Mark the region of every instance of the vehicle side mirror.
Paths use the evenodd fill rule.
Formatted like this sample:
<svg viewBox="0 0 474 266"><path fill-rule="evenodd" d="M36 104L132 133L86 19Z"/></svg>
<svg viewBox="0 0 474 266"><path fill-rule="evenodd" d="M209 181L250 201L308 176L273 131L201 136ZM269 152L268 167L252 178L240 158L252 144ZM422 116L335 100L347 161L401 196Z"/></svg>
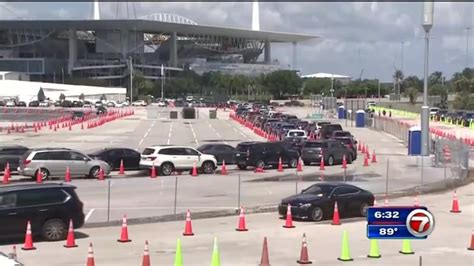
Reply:
<svg viewBox="0 0 474 266"><path fill-rule="evenodd" d="M90 161L90 159L86 157L84 157L83 160L87 162L88 161Z"/></svg>

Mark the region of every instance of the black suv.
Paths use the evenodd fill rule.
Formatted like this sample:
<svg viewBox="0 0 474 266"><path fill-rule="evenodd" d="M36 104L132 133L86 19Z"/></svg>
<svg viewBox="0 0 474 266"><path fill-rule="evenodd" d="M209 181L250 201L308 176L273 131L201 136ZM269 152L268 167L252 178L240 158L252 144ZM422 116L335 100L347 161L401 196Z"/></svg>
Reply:
<svg viewBox="0 0 474 266"><path fill-rule="evenodd" d="M16 171L18 166L19 166L19 161L22 156L28 151L28 148L20 145L0 145L0 172L3 172L8 162L11 171Z"/></svg>
<svg viewBox="0 0 474 266"><path fill-rule="evenodd" d="M237 145L236 163L241 170L245 169L249 166L264 168L268 165L277 166L280 158L282 159L282 164L286 165L291 168L295 168L297 166L299 155L298 151L285 147L283 144L274 142L243 142Z"/></svg>
<svg viewBox="0 0 474 266"><path fill-rule="evenodd" d="M28 221L31 221L32 235L41 235L46 241L53 241L64 240L67 236L69 220L72 219L74 228L79 228L83 226L84 222L83 204L79 199L75 191L75 186L64 184L50 183L48 184L35 184L9 185L0 187L0 221L4 224L0 228L0 238L8 237L15 238L23 236L25 233Z"/></svg>
<svg viewBox="0 0 474 266"><path fill-rule="evenodd" d="M322 126L320 132L320 138L323 139L330 139L334 131L341 131L343 130L341 125L339 124L326 124Z"/></svg>

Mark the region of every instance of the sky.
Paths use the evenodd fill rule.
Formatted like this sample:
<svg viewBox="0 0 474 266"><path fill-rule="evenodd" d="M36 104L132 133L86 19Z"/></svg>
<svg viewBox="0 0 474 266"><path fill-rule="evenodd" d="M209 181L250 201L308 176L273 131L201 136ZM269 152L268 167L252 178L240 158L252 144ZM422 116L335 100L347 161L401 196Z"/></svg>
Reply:
<svg viewBox="0 0 474 266"><path fill-rule="evenodd" d="M405 76L412 75L423 76L424 47L424 32L421 25L423 2L402 3L380 2L310 2L306 3L286 2L260 2L260 30L311 34L321 36L321 40L299 43L297 49L297 68L304 74L324 72L351 76L355 78L379 79L390 83L395 69L402 69ZM449 79L454 72L460 71L467 66L473 67L474 63L474 2L435 2L434 25L430 33L430 72L441 70ZM132 2L126 3L100 2L101 17L105 19L124 18L137 18L155 13L171 13L186 17L201 25L210 25L251 29L252 2ZM29 3L1 2L0 7L0 19L91 19L93 2L41 2ZM277 59L286 66L292 63L292 44L280 44L272 46L272 58ZM466 52L468 31L469 33L469 57Z"/></svg>

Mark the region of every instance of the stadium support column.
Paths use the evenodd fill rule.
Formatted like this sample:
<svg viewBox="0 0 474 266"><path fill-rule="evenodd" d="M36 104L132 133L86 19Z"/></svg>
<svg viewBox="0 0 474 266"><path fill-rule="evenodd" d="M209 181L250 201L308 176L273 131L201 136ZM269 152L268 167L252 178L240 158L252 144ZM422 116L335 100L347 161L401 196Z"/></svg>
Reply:
<svg viewBox="0 0 474 266"><path fill-rule="evenodd" d="M176 32L172 32L170 38L170 52L169 50L170 56L170 66L175 67L177 67L178 56L177 55L177 34Z"/></svg>
<svg viewBox="0 0 474 266"><path fill-rule="evenodd" d="M268 40L265 41L264 56L264 61L266 64L270 64L271 62L271 42Z"/></svg>
<svg viewBox="0 0 474 266"><path fill-rule="evenodd" d="M68 74L70 75L72 74L72 70L76 62L77 58L77 43L76 30L74 29L70 29L69 32L69 50L68 69Z"/></svg>
<svg viewBox="0 0 474 266"><path fill-rule="evenodd" d="M296 67L297 61L297 44L296 42L292 42L292 70L297 71L297 65Z"/></svg>

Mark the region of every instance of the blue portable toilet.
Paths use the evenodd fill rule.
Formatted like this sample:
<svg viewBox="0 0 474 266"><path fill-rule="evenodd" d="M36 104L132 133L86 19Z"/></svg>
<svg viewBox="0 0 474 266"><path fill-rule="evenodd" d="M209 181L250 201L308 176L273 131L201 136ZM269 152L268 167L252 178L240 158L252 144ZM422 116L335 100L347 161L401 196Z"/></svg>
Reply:
<svg viewBox="0 0 474 266"><path fill-rule="evenodd" d="M338 119L344 119L346 118L346 114L345 107L343 106L339 106L338 109Z"/></svg>
<svg viewBox="0 0 474 266"><path fill-rule="evenodd" d="M418 126L414 126L409 129L408 134L408 155L413 155L411 156L417 155L421 155L421 128Z"/></svg>
<svg viewBox="0 0 474 266"><path fill-rule="evenodd" d="M356 113L356 127L363 127L361 128L365 127L365 111L363 110L357 110Z"/></svg>

